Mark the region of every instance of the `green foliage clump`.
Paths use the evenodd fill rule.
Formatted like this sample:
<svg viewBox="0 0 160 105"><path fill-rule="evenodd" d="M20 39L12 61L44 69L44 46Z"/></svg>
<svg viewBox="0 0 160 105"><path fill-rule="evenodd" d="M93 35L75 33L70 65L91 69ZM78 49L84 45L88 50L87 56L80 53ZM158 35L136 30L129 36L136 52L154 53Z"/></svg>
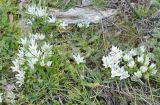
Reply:
<svg viewBox="0 0 160 105"><path fill-rule="evenodd" d="M0 73L2 74L8 72L8 71L10 64L11 57L14 55L18 47L17 40L19 36L17 35L19 35L19 31L18 27L16 23L17 23L17 17L18 19L17 13L17 9L16 5L12 4L14 2L3 0L1 0L0 3L0 18L1 16L0 21L0 53L1 51L0 56Z"/></svg>

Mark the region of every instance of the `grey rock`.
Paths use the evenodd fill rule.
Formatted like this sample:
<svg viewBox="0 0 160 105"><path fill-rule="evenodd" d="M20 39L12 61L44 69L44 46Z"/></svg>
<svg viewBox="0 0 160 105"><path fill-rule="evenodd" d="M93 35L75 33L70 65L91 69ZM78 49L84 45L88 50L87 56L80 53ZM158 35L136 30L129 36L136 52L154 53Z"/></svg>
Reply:
<svg viewBox="0 0 160 105"><path fill-rule="evenodd" d="M76 8L72 8L67 11L53 10L51 10L50 15L54 15L57 19L61 20L66 23L69 24L75 24L80 23L86 21L90 23L97 23L101 22L102 19L108 18L114 15L115 13L116 15L116 10L114 9L101 10L93 9L86 7L85 8L75 7Z"/></svg>

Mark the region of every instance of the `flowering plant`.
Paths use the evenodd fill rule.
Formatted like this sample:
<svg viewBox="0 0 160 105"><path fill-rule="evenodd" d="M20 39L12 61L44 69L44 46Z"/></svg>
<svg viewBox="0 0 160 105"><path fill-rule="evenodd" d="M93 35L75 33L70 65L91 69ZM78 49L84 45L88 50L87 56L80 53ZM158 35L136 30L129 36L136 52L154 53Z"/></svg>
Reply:
<svg viewBox="0 0 160 105"><path fill-rule="evenodd" d="M101 37L94 32L99 30L98 25L95 29L89 21L82 21L76 25L79 27L68 27L68 24L62 19L58 20L59 17L56 17L56 14L50 14L46 8L39 7L35 5L33 6L29 6L26 12L25 11L28 21L28 26L29 24L33 32L39 32L37 33L28 35L28 36L20 39L19 44L20 46L17 54L14 60L12 60L13 65L11 69L15 74L15 79L14 83L18 84L19 88L15 86L11 91L6 90L6 92L0 93L0 103L3 103L3 101L9 101L12 103L18 102L18 104L59 104L54 102L58 100L63 104L72 104L76 103L81 104L102 104L96 99L98 94L99 96L103 87L108 91L111 87L110 88L110 83L114 85L114 82L108 81L108 72L104 71L99 71L99 62L94 62L102 56L96 51L97 47L100 52L101 52L97 43ZM107 56L103 56L102 61L103 61L103 65L110 73L111 78L122 80L129 79L138 81L142 78L148 79L150 75L155 75L157 71L155 62L152 59L144 46L128 51L123 51L117 47L112 46L111 50ZM94 101L90 98L94 96L98 103L86 103L87 102ZM121 91L118 84L117 87L112 88L118 89ZM50 36L46 36L41 33L50 34ZM120 85L123 90L123 85L120 80ZM32 96L36 102L28 103L33 101ZM80 52L74 54L72 52ZM72 54L72 58L68 57ZM88 97L87 100L83 97ZM83 103L79 103L80 101L85 102ZM54 43L54 48L53 46L51 43ZM88 91L89 89L94 91ZM75 61L73 64L73 60Z"/></svg>
<svg viewBox="0 0 160 105"><path fill-rule="evenodd" d="M155 75L157 71L156 69L156 65L152 60L150 56L151 53L147 53L146 48L143 46L142 46L139 48L132 49L129 51L123 51L118 48L119 47L112 46L111 51L107 56L103 56L102 60L103 62L103 66L108 69L110 70L111 76L113 78L118 77L120 80L129 78L129 77L133 80L137 80L144 77L144 78L148 79L150 75Z"/></svg>
<svg viewBox="0 0 160 105"><path fill-rule="evenodd" d="M68 24L61 20L56 19L56 16L52 15L54 14L50 15L49 14L47 11L47 8L43 8L39 6L34 5L32 6L28 6L26 13L28 16L27 23L28 25L37 26L42 25L42 24L47 27L46 25L52 26L56 26L61 28L62 29L67 29L65 28L69 25ZM36 24L39 23L41 24Z"/></svg>
<svg viewBox="0 0 160 105"><path fill-rule="evenodd" d="M31 34L23 39L22 37L20 42L19 42L21 46L18 51L17 56L17 58L11 62L15 65L11 67L11 68L13 72L17 72L16 73L15 77L16 75L17 82L15 83L19 84L19 88L24 82L25 76L25 71L28 70L33 71L35 70L35 66L38 65L42 67L46 66L50 67L52 65L52 61L50 61L51 55L53 54L52 49L53 46L49 43L44 40L45 39L45 35L38 33L34 34Z"/></svg>

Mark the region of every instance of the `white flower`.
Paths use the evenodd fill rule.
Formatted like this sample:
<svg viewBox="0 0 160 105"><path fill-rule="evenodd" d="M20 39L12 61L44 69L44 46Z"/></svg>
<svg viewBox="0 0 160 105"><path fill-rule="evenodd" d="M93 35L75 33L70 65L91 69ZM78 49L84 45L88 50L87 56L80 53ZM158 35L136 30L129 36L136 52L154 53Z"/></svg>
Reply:
<svg viewBox="0 0 160 105"><path fill-rule="evenodd" d="M141 72L143 73L147 71L149 69L145 66L141 66L140 69Z"/></svg>
<svg viewBox="0 0 160 105"><path fill-rule="evenodd" d="M44 60L43 59L40 63L40 64L42 67L45 66Z"/></svg>
<svg viewBox="0 0 160 105"><path fill-rule="evenodd" d="M75 60L77 64L84 63L84 57L80 57L82 56L78 53L77 57L76 55L73 55L73 57Z"/></svg>
<svg viewBox="0 0 160 105"><path fill-rule="evenodd" d="M80 28L84 27L84 24L80 23L79 23L76 25Z"/></svg>
<svg viewBox="0 0 160 105"><path fill-rule="evenodd" d="M150 70L151 68L151 75L155 75L157 72L156 68L156 64L152 63L151 64L149 67Z"/></svg>
<svg viewBox="0 0 160 105"><path fill-rule="evenodd" d="M133 57L128 54L125 54L123 57L124 61L130 61L132 58Z"/></svg>
<svg viewBox="0 0 160 105"><path fill-rule="evenodd" d="M48 43L45 42L44 45L41 46L41 50L44 51L48 50L52 50L52 48L53 46Z"/></svg>
<svg viewBox="0 0 160 105"><path fill-rule="evenodd" d="M131 56L136 56L137 55L137 51L135 49L131 49L129 53Z"/></svg>
<svg viewBox="0 0 160 105"><path fill-rule="evenodd" d="M29 58L28 60L29 64L33 64L33 65L37 63L38 62L38 58Z"/></svg>
<svg viewBox="0 0 160 105"><path fill-rule="evenodd" d="M88 28L90 23L88 21L84 21L82 22L77 24L78 27L81 28L83 27Z"/></svg>
<svg viewBox="0 0 160 105"><path fill-rule="evenodd" d="M153 70L151 71L151 75L155 75L157 72L156 68L155 70Z"/></svg>
<svg viewBox="0 0 160 105"><path fill-rule="evenodd" d="M48 61L47 64L48 67L50 67L52 63L52 61Z"/></svg>
<svg viewBox="0 0 160 105"><path fill-rule="evenodd" d="M110 67L114 65L119 63L120 62L119 57L115 56L108 56L109 60L109 62L108 62L110 66Z"/></svg>
<svg viewBox="0 0 160 105"><path fill-rule="evenodd" d="M39 7L38 9L37 7L37 11L35 15L39 16L40 17L47 16L48 14L47 15L47 10L48 9L44 8Z"/></svg>
<svg viewBox="0 0 160 105"><path fill-rule="evenodd" d="M39 58L42 54L42 52L37 50L32 50L31 52L34 56L35 57Z"/></svg>
<svg viewBox="0 0 160 105"><path fill-rule="evenodd" d="M38 58L28 58L28 66L33 70L34 69L34 65L38 62Z"/></svg>
<svg viewBox="0 0 160 105"><path fill-rule="evenodd" d="M56 21L56 19L54 15L51 15L51 17L48 17L48 22L51 23L55 23Z"/></svg>
<svg viewBox="0 0 160 105"><path fill-rule="evenodd" d="M90 24L90 22L86 21L83 22L83 23L86 29L87 28L88 28Z"/></svg>
<svg viewBox="0 0 160 105"><path fill-rule="evenodd" d="M67 29L65 28L69 25L66 23L61 21L59 26L63 29Z"/></svg>
<svg viewBox="0 0 160 105"><path fill-rule="evenodd" d="M29 35L29 39L28 43L29 47L32 47L32 45L34 49L32 50L37 49L38 46L37 45L35 36L34 36L31 34Z"/></svg>
<svg viewBox="0 0 160 105"><path fill-rule="evenodd" d="M17 80L17 82L15 83L19 84L19 87L21 87L24 82L25 76L25 72L23 71L18 71L18 74L15 75Z"/></svg>
<svg viewBox="0 0 160 105"><path fill-rule="evenodd" d="M111 77L114 78L116 76L121 76L121 72L123 71L123 68L120 68L118 65L116 66L117 65L111 67Z"/></svg>
<svg viewBox="0 0 160 105"><path fill-rule="evenodd" d="M138 72L134 72L134 75L139 78L143 77L142 76L142 72L140 71L136 71Z"/></svg>
<svg viewBox="0 0 160 105"><path fill-rule="evenodd" d="M131 76L129 75L127 70L126 72L122 66L120 72L121 72L120 79L120 80L125 79L126 79Z"/></svg>
<svg viewBox="0 0 160 105"><path fill-rule="evenodd" d="M113 78L117 76L120 76L119 72L117 71L119 70L111 70L111 77Z"/></svg>
<svg viewBox="0 0 160 105"><path fill-rule="evenodd" d="M128 71L124 71L120 77L120 80L125 79L126 79L131 76L128 74Z"/></svg>
<svg viewBox="0 0 160 105"><path fill-rule="evenodd" d="M13 66L11 66L12 71L15 72L20 70L20 67L18 59L16 59L13 61L11 62L15 65Z"/></svg>
<svg viewBox="0 0 160 105"><path fill-rule="evenodd" d="M141 53L144 53L145 52L145 48L146 47L142 46L140 48Z"/></svg>
<svg viewBox="0 0 160 105"><path fill-rule="evenodd" d="M130 68L133 68L135 64L134 60L133 60L129 62L128 65Z"/></svg>
<svg viewBox="0 0 160 105"><path fill-rule="evenodd" d="M39 38L40 40L44 40L45 39L45 35L41 34L40 33Z"/></svg>
<svg viewBox="0 0 160 105"><path fill-rule="evenodd" d="M0 102L1 104L3 100L2 97L3 93L0 93Z"/></svg>
<svg viewBox="0 0 160 105"><path fill-rule="evenodd" d="M22 59L24 56L24 49L25 48L21 47L20 48L18 51L17 56Z"/></svg>
<svg viewBox="0 0 160 105"><path fill-rule="evenodd" d="M23 38L25 39L21 38L21 41L19 43L23 44L21 45L26 45L27 43L27 38Z"/></svg>
<svg viewBox="0 0 160 105"><path fill-rule="evenodd" d="M111 51L109 54L109 55L119 57L117 58L121 58L123 53L122 50L121 51L118 47L112 46Z"/></svg>
<svg viewBox="0 0 160 105"><path fill-rule="evenodd" d="M11 62L15 65L13 66L11 66L12 71L14 72L20 69L20 65L23 65L24 63L24 59L18 58L13 61Z"/></svg>
<svg viewBox="0 0 160 105"><path fill-rule="evenodd" d="M143 63L144 61L144 55L142 55L138 57L137 60L138 62Z"/></svg>
<svg viewBox="0 0 160 105"><path fill-rule="evenodd" d="M108 58L108 57L103 56L102 59L104 68L105 67L106 68L111 67L107 64L110 62Z"/></svg>
<svg viewBox="0 0 160 105"><path fill-rule="evenodd" d="M156 67L156 64L152 63L151 64L149 67L149 69L152 69Z"/></svg>
<svg viewBox="0 0 160 105"><path fill-rule="evenodd" d="M117 64L119 63L123 53L120 49L114 46L112 46L111 51L108 56L105 57L104 55L102 59L103 63L103 66L106 68L110 67L110 68L115 65L119 65Z"/></svg>
<svg viewBox="0 0 160 105"><path fill-rule="evenodd" d="M110 68L115 65L119 63L120 62L118 57L114 56L110 56L110 55L106 57L104 55L102 59L103 63L103 66L106 68L110 67Z"/></svg>
<svg viewBox="0 0 160 105"><path fill-rule="evenodd" d="M34 36L36 40L44 40L45 39L45 35L44 35L40 33L36 33Z"/></svg>
<svg viewBox="0 0 160 105"><path fill-rule="evenodd" d="M37 50L38 46L35 39L33 38L31 38L30 41L29 49L30 51L34 51Z"/></svg>
<svg viewBox="0 0 160 105"><path fill-rule="evenodd" d="M17 73L15 76L17 80L17 82L15 83L19 84L19 88L24 82L25 75L24 77L25 73L22 68L20 68L19 62L16 58L14 62L13 60L12 63L15 65L11 67L12 71Z"/></svg>
<svg viewBox="0 0 160 105"><path fill-rule="evenodd" d="M146 55L144 65L147 66L149 65L150 61L149 57Z"/></svg>
<svg viewBox="0 0 160 105"><path fill-rule="evenodd" d="M36 7L34 6L29 6L27 10L27 13L32 15L36 14Z"/></svg>
<svg viewBox="0 0 160 105"><path fill-rule="evenodd" d="M38 49L38 46L36 42L34 41L36 40L32 40L30 46L29 44L29 48L30 52L27 54L31 54L30 53L34 56L36 57L40 57L42 55L41 51L36 50ZM32 55L28 55L26 56L30 56Z"/></svg>

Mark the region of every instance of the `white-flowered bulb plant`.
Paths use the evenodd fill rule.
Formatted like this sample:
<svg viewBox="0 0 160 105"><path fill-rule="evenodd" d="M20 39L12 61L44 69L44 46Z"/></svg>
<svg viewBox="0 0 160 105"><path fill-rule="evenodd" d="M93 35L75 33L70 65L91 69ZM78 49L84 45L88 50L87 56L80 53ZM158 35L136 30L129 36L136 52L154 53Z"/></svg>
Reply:
<svg viewBox="0 0 160 105"><path fill-rule="evenodd" d="M147 52L145 47L144 46L140 46L142 47L136 49L132 49L129 51L123 51L118 48L118 47L113 46L112 45L111 50L107 56L103 56L102 58L103 66L108 70L110 70L111 76L111 78L115 78L116 77L120 79L120 80L129 78L129 77L133 78L132 77L142 78L146 74L155 75L157 71L156 68L156 64L154 63L152 63L152 59L150 58L148 53Z"/></svg>
<svg viewBox="0 0 160 105"><path fill-rule="evenodd" d="M35 65L38 65L42 67L47 66L45 67L50 67L52 65L52 61L50 60L52 53L52 49L53 45L52 45L46 41L45 40L45 35L41 33L37 33L35 34L31 34L27 37L23 38L22 37L19 43L21 44L21 46L18 51L17 53L17 57L12 61L13 65L11 68L13 72L17 73L16 74L15 76L17 81L16 82L19 86L20 88L24 83L26 69L30 70L34 70L36 69Z"/></svg>

